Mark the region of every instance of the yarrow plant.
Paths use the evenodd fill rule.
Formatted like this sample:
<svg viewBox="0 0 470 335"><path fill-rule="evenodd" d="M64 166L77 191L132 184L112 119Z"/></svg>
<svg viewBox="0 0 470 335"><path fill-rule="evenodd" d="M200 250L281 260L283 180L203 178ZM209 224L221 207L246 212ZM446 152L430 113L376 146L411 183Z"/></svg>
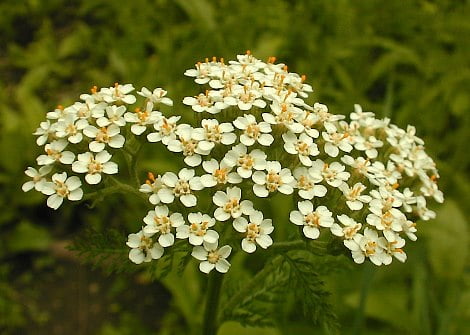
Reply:
<svg viewBox="0 0 470 335"><path fill-rule="evenodd" d="M276 229L283 224L297 227L298 236L306 242L323 238L341 242L356 263L371 262L376 265L389 265L394 258L402 262L406 261L405 244L417 239L417 220L429 220L436 216L427 206L429 198L443 203L443 195L436 185L439 175L434 162L425 152L424 145L412 125L402 130L387 118L379 119L356 104L348 117L330 112L326 105L319 103L309 104L306 100L313 90L304 76L288 71L288 67L271 57L265 63L248 52L227 63L222 59L207 59L183 73L201 86L201 93L183 98L182 105L195 114L195 123L189 124L180 122L181 115L164 115L161 108L173 109L173 102L162 87L150 90L143 86L137 93L144 101L133 107L139 101L132 84L117 84L108 88L93 87L90 94L82 94L79 101L67 107L58 106L36 130L37 144L45 149L37 159L38 168L29 167L25 173L32 179L23 185L23 191L36 190L49 196L47 206L57 209L65 200L80 201L101 188L131 188L114 177L121 169L114 157L121 152L136 180L135 162L139 148L135 143L159 143L170 152L180 155L184 164L179 171L168 171L160 175L148 174L148 179L138 189L152 207L142 221L141 229L128 237L129 260L137 264L159 259L179 241L187 241L187 252L197 261L202 272L230 272L230 259L236 252L255 253L259 249L268 249L276 244ZM279 193L292 198L295 205L289 216L289 221L268 217L257 205ZM212 203L200 203L207 198Z"/></svg>

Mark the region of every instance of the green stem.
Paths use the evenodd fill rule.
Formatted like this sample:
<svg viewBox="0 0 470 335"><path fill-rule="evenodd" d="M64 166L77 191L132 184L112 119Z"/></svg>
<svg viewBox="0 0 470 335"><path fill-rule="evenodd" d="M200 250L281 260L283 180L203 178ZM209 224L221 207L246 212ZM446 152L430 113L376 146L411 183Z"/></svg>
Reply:
<svg viewBox="0 0 470 335"><path fill-rule="evenodd" d="M205 308L203 324L202 331L202 335L216 335L219 325L217 315L220 298L220 294L224 275L214 270L213 272L209 274L208 284L207 291L207 296Z"/></svg>

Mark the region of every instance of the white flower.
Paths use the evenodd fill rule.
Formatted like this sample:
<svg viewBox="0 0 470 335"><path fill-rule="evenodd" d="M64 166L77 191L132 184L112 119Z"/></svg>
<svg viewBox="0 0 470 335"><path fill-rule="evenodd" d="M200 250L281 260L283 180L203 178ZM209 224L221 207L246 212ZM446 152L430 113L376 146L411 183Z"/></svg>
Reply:
<svg viewBox="0 0 470 335"><path fill-rule="evenodd" d="M383 256L383 264L388 265L392 262L392 256L399 260L401 262L405 262L407 258L406 254L402 249L405 244L405 240L399 236L396 241L388 242L385 238L381 237L379 240L379 245L385 252Z"/></svg>
<svg viewBox="0 0 470 335"><path fill-rule="evenodd" d="M184 162L188 165L192 167L198 166L202 161L201 155L207 155L210 153L210 149L206 151L199 148L199 142L196 138L194 130L192 127L186 124L180 124L177 129L178 139L170 140L168 143L168 150L175 152L182 152L185 157Z"/></svg>
<svg viewBox="0 0 470 335"><path fill-rule="evenodd" d="M136 101L136 97L131 94L127 94L134 90L133 84L128 84L122 85L115 83L114 87L104 88L101 89L100 92L103 100L108 103L121 102L127 104L134 104Z"/></svg>
<svg viewBox="0 0 470 335"><path fill-rule="evenodd" d="M38 136L36 142L38 146L41 146L45 144L51 139L55 137L56 127L57 127L57 123L53 123L53 124L48 120L41 122L40 125L33 134L34 135Z"/></svg>
<svg viewBox="0 0 470 335"><path fill-rule="evenodd" d="M363 208L363 203L367 203L371 201L371 197L367 195L360 195L366 188L362 183L356 183L353 187L349 187L345 182L338 187L343 193L346 199L346 203L349 208L354 211L359 210Z"/></svg>
<svg viewBox="0 0 470 335"><path fill-rule="evenodd" d="M320 234L320 227L326 227L330 228L334 224L334 220L330 211L324 206L320 206L315 209L311 201L306 200L298 203L298 207L299 211L292 211L290 214L290 221L297 225L303 226L303 232L306 237L312 239L317 239Z"/></svg>
<svg viewBox="0 0 470 335"><path fill-rule="evenodd" d="M173 102L170 98L166 97L167 91L166 91L161 88L155 88L152 93L149 89L145 88L147 87L142 87L141 91L136 93L146 98L151 102L154 104L158 104L160 103L169 106L173 106Z"/></svg>
<svg viewBox="0 0 470 335"><path fill-rule="evenodd" d="M59 162L63 164L72 164L75 158L75 154L69 151L62 151L67 147L68 143L66 140L61 139L51 142L53 143L46 144L45 148L46 155L41 155L37 157L37 161L38 165L49 165L54 163Z"/></svg>
<svg viewBox="0 0 470 335"><path fill-rule="evenodd" d="M337 157L340 149L345 152L350 152L353 148L349 141L349 133L340 133L335 131L330 133L322 132L322 136L325 141L324 151L331 157Z"/></svg>
<svg viewBox="0 0 470 335"><path fill-rule="evenodd" d="M169 210L167 206L156 206L154 210L149 211L147 215L143 220L146 225L143 229L144 233L151 234L159 233L158 242L162 247L168 247L174 244L174 236L172 232L172 228L176 228L184 224L184 220L182 214L178 213L174 213L169 216Z"/></svg>
<svg viewBox="0 0 470 335"><path fill-rule="evenodd" d="M209 82L210 80L211 69L211 65L207 62L205 63L199 62L195 65L197 69L189 69L184 72L184 76L195 77L195 82L198 84L205 84Z"/></svg>
<svg viewBox="0 0 470 335"><path fill-rule="evenodd" d="M85 179L88 184L97 184L102 180L101 173L110 174L114 174L118 173L118 164L109 161L113 156L106 151L101 151L94 156L91 152L86 152L78 155L76 159L79 159L72 164L72 171L79 173L87 173Z"/></svg>
<svg viewBox="0 0 470 335"><path fill-rule="evenodd" d="M89 143L89 149L93 152L97 153L103 151L107 145L113 148L123 148L125 140L124 136L120 135L120 127L114 124L112 124L107 127L103 127L99 129L93 126L89 126L84 129L83 133L87 136L95 140Z"/></svg>
<svg viewBox="0 0 470 335"><path fill-rule="evenodd" d="M126 122L125 117L124 119L124 114L126 111L126 107L124 106L117 106L113 105L111 106L107 106L105 110L107 116L103 116L97 119L96 122L99 127L106 127L112 124L114 124L120 127L125 126Z"/></svg>
<svg viewBox="0 0 470 335"><path fill-rule="evenodd" d="M160 203L160 199L158 195L158 191L163 188L165 187L165 186L162 181L162 177L158 174L156 178L150 171L148 174L148 178L145 183L146 184L141 185L140 189L139 190L140 192L150 194L149 198L149 202L154 205L158 204Z"/></svg>
<svg viewBox="0 0 470 335"><path fill-rule="evenodd" d="M345 238L343 239L349 240L353 239L355 235L359 232L362 227L362 224L357 222L353 219L346 215L342 214L337 216L338 219L343 226L343 227L336 225L339 227L337 227L333 225L331 229L332 233L337 236L341 236ZM336 228L340 228L339 230Z"/></svg>
<svg viewBox="0 0 470 335"><path fill-rule="evenodd" d="M318 138L319 136L319 132L315 127L319 121L320 119L316 114L310 111L304 110L299 114L297 120L303 127L306 134L313 138Z"/></svg>
<svg viewBox="0 0 470 335"><path fill-rule="evenodd" d="M153 259L158 259L162 257L164 250L162 246L152 240L152 234L147 234L141 231L137 233L128 235L128 240L126 244L131 248L132 248L129 253L129 258L132 262L136 264L140 264L143 262L149 262Z"/></svg>
<svg viewBox="0 0 470 335"><path fill-rule="evenodd" d="M263 170L266 166L266 159L267 155L262 151L258 149L253 150L249 153L247 153L247 147L243 144L240 143L227 152L223 160L227 165L232 167L237 166L237 173L243 178L250 178L252 175L252 170Z"/></svg>
<svg viewBox="0 0 470 335"><path fill-rule="evenodd" d="M346 117L343 115L337 115L331 114L328 112L328 108L326 105L319 103L315 103L313 107L313 113L315 113L318 118L319 123L323 125L327 132L331 133L336 131L335 121L336 122Z"/></svg>
<svg viewBox="0 0 470 335"><path fill-rule="evenodd" d="M370 118L374 118L375 116L375 114L371 112L363 112L362 107L358 104L354 104L354 112L351 112L350 115L350 119L356 121L365 121Z"/></svg>
<svg viewBox="0 0 470 335"><path fill-rule="evenodd" d="M338 187L344 182L348 180L350 176L349 172L345 172L345 167L338 162L334 162L330 164L324 163L322 160L318 159L312 163L312 174L317 177L321 176L330 186L334 187Z"/></svg>
<svg viewBox="0 0 470 335"><path fill-rule="evenodd" d="M230 269L230 263L226 260L229 256L232 249L228 244L218 249L218 243L209 243L204 240L203 246L195 246L191 254L196 259L201 261L199 268L201 272L208 273L215 268L218 272L225 273Z"/></svg>
<svg viewBox="0 0 470 335"><path fill-rule="evenodd" d="M206 91L206 95L202 93L197 96L193 97L185 97L183 100L183 104L190 106L194 111L199 113L206 112L210 113L211 114L216 114L220 112L220 109L215 107L215 101L213 101L212 97Z"/></svg>
<svg viewBox="0 0 470 335"><path fill-rule="evenodd" d="M45 165L47 166L42 166L39 170L39 171L34 168L30 167L29 166L25 172L25 174L33 180L28 181L22 185L22 191L27 192L34 188L35 188L36 191L41 191L45 181L46 181L46 178L43 178L47 175L52 171L52 165Z"/></svg>
<svg viewBox="0 0 470 335"><path fill-rule="evenodd" d="M249 216L249 221L244 217L238 217L233 221L233 225L236 231L246 234L244 239L242 240L241 245L243 250L249 253L253 253L256 249L257 244L261 247L265 249L272 245L273 242L269 234L271 234L274 229L271 219L263 219L263 214L259 211L253 211Z"/></svg>
<svg viewBox="0 0 470 335"><path fill-rule="evenodd" d="M404 219L406 222L406 216L396 208L392 208L383 212L378 210L376 207L372 207L368 208L373 212L367 215L366 221L369 225L373 226L377 229L382 231L386 239L390 242L392 242L396 240L398 236L398 233L402 231L403 227L401 223Z"/></svg>
<svg viewBox="0 0 470 335"><path fill-rule="evenodd" d="M281 164L277 161L268 161L266 164L266 173L263 171L257 171L253 174L252 178L255 183L253 186L253 190L256 195L260 197L267 197L269 194L278 190L280 192L284 194L289 194L293 193L293 186L294 178L288 168L282 168Z"/></svg>
<svg viewBox="0 0 470 335"><path fill-rule="evenodd" d="M194 190L201 190L203 186L200 181L200 177L195 177L195 170L183 168L179 171L178 176L172 172L168 172L163 175L162 181L166 188L162 188L157 192L161 202L168 204L173 202L175 197L179 198L182 204L187 207L194 207L198 201L193 193Z"/></svg>
<svg viewBox="0 0 470 335"><path fill-rule="evenodd" d="M198 148L204 151L210 151L217 143L221 143L225 145L233 144L236 140L237 136L233 132L234 129L232 123L225 123L219 124L218 120L212 119L203 119L201 123L202 128L197 128L193 130L193 135L195 139L199 141Z"/></svg>
<svg viewBox="0 0 470 335"><path fill-rule="evenodd" d="M378 152L376 148L379 148L383 146L383 142L377 139L373 136L369 136L367 139L363 137L357 137L356 142L354 146L356 150L363 151L365 151L367 157L371 159L373 159L377 158L378 154Z"/></svg>
<svg viewBox="0 0 470 335"><path fill-rule="evenodd" d="M355 262L359 264L364 262L366 256L376 265L380 266L383 262L385 257L384 250L380 247L379 243L379 239L376 231L372 229L366 228L364 232L364 235L357 233L352 240L344 240L344 244L347 248L351 250L352 255Z"/></svg>
<svg viewBox="0 0 470 335"><path fill-rule="evenodd" d="M298 189L298 193L301 198L310 200L316 197L324 197L327 192L327 188L325 186L317 184L321 182L323 179L321 175L312 173L312 168L308 169L304 167L298 167L293 171L293 175L296 181L295 187Z"/></svg>
<svg viewBox="0 0 470 335"><path fill-rule="evenodd" d="M345 164L354 168L356 172L364 176L371 177L372 168L372 164L370 160L363 157L360 157L354 158L348 155L343 155L345 156L341 157L341 161Z"/></svg>
<svg viewBox="0 0 470 335"><path fill-rule="evenodd" d="M253 87L248 83L243 86L238 86L234 87L233 92L237 99L238 100L237 105L240 110L245 111L250 110L254 106L259 107L257 108L262 108L266 107L266 103L264 100L260 99L262 95L260 91Z"/></svg>
<svg viewBox="0 0 470 335"><path fill-rule="evenodd" d="M49 196L47 203L48 207L56 209L63 203L64 197L71 201L77 201L82 199L83 193L82 189L80 187L82 183L77 176L72 176L68 178L66 171L61 173L55 173L52 177L52 182L48 182L44 183L42 187L41 192Z"/></svg>
<svg viewBox="0 0 470 335"><path fill-rule="evenodd" d="M248 200L244 200L240 202L241 196L241 189L237 187L226 188L226 192L221 191L217 191L213 197L214 204L218 206L214 213L214 217L219 221L225 221L232 217L233 218L239 218L242 214L249 215L253 210L253 203Z"/></svg>
<svg viewBox="0 0 470 335"><path fill-rule="evenodd" d="M212 187L219 184L224 184L228 183L235 184L240 183L243 179L235 172L230 172L232 168L223 161L219 164L218 160L212 159L202 163L204 169L208 174L201 176L201 182L204 187Z"/></svg>
<svg viewBox="0 0 470 335"><path fill-rule="evenodd" d="M299 139L295 134L291 132L287 132L282 135L284 142L284 149L289 153L294 155L298 155L300 162L305 166L311 166L312 162L309 156L315 156L319 154L317 146L313 141L311 137L304 133L300 134Z"/></svg>
<svg viewBox="0 0 470 335"><path fill-rule="evenodd" d="M179 116L173 116L169 118L162 116L154 123L154 127L157 132L149 133L147 136L147 140L150 142L157 142L161 141L163 144L168 145L170 141L176 139L176 135L177 123L181 117Z"/></svg>
<svg viewBox="0 0 470 335"><path fill-rule="evenodd" d="M131 127L131 132L136 135L140 135L147 130L147 126L151 124L153 125L159 121L162 117L161 113L157 111L152 111L153 105L151 102L148 102L145 110L139 109L141 108L136 108L133 113L129 112L125 113L124 116L125 121L131 123L135 123Z"/></svg>
<svg viewBox="0 0 470 335"><path fill-rule="evenodd" d="M75 144L81 142L83 137L82 130L88 126L87 120L83 119L78 119L78 117L71 115L67 115L63 120L59 121L56 126L56 136L59 138L64 138L66 137L69 142Z"/></svg>
<svg viewBox="0 0 470 335"><path fill-rule="evenodd" d="M240 136L240 142L247 146L251 146L257 142L263 146L267 146L271 145L274 140L273 136L270 134L271 130L271 126L266 122L261 122L257 123L256 119L253 115L249 114L245 114L244 117L239 117L232 122L237 128L244 131Z"/></svg>
<svg viewBox="0 0 470 335"><path fill-rule="evenodd" d="M203 242L216 243L219 237L218 233L214 230L208 228L215 226L215 219L206 214L203 214L200 212L188 214L189 225L182 225L176 228L177 233L176 237L182 239L189 238L189 243L193 245L201 245Z"/></svg>
<svg viewBox="0 0 470 335"><path fill-rule="evenodd" d="M301 133L304 129L303 125L296 121L302 113L302 110L290 103L284 102L281 103L276 100L275 99L271 105L271 109L274 114L270 113L263 113L262 116L265 121L270 124L275 125L283 125L288 128L291 132L296 133Z"/></svg>

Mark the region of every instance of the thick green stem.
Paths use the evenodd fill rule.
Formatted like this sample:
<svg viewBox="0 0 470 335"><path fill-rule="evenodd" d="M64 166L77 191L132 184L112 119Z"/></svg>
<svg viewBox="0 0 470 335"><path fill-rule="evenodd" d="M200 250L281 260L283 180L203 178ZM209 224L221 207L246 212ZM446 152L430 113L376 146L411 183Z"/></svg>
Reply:
<svg viewBox="0 0 470 335"><path fill-rule="evenodd" d="M203 324L202 331L202 335L216 335L219 326L218 319L217 315L218 315L220 296L223 278L224 275L214 270L213 272L209 274L206 303L205 308Z"/></svg>

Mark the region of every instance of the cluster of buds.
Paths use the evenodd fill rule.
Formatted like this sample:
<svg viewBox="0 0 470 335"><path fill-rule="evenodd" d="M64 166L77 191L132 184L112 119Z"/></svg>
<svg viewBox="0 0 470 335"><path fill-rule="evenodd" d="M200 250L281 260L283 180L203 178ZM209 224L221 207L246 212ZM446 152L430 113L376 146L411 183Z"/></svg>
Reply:
<svg viewBox="0 0 470 335"><path fill-rule="evenodd" d="M125 105L135 103L131 85L121 85L80 97L85 101L48 114L48 120L37 131L39 145L46 144L46 155L38 157L39 171L30 168L25 172L34 179L24 185L25 191L32 188L55 197L47 203L56 208L65 196L74 201L81 197L80 180L77 176L68 178L65 172L53 174L51 183L47 177L58 164L71 166L72 172L86 173L85 182L92 184L100 181L98 173L117 173L117 165L111 162L106 146L116 149L121 147L126 139L119 134L119 129L129 123L131 132L138 136L145 134L148 142L160 142L171 152L181 154L185 165L180 171L155 176L152 172L140 189L154 207L143 219L144 224L139 232L128 235L129 259L138 264L162 257L166 248L173 246L176 239L187 240L192 248L192 256L200 261L200 270L207 273L214 269L226 273L231 265L227 260L236 244L246 253L254 253L258 247L265 249L274 244L271 236L276 225L291 223L274 222L254 206L254 198L268 198L278 193L292 196L297 204L296 209L290 212L290 222L298 227L304 238L314 240L329 233L341 239L356 263L363 263L366 258L377 265L390 264L393 258L406 261L405 239L416 240L416 219L429 220L436 214L426 207L428 197L442 203L443 196L436 183L439 176L433 161L425 152L423 141L415 135L415 127L409 126L404 130L390 123L390 119L377 119L372 112L365 112L356 104L347 121L345 116L330 113L326 105L318 103L309 105L305 100L313 90L305 81L305 77L289 71L272 56L265 63L248 52L227 64L221 59L207 59L184 73L202 87L202 94L182 99L195 113L195 125L179 123L179 116L166 117L152 108L159 103L173 105L160 88L152 92L144 88L138 93L146 98L144 111L127 112ZM70 142L76 147L84 141L90 150L78 155L64 150ZM207 194L211 203L201 203Z"/></svg>

